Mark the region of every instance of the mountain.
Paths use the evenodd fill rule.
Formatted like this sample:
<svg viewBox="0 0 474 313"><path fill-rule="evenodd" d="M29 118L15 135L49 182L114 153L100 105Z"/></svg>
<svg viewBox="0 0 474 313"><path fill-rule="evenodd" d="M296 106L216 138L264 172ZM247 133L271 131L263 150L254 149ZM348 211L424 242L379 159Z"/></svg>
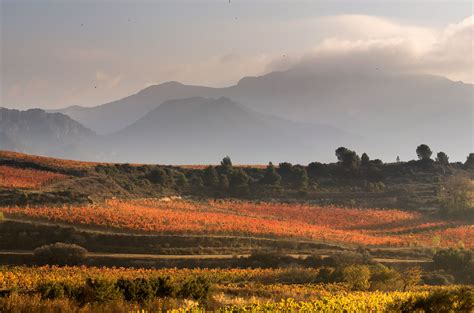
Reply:
<svg viewBox="0 0 474 313"><path fill-rule="evenodd" d="M131 125L107 138L110 151L115 151L115 155L109 157L115 161L156 162L175 164L214 163L221 157L229 155L240 163L265 163L271 160L275 161L294 160L301 162L308 162L322 156L339 144L359 139L354 136L330 126L295 122L259 113L238 104L227 98L222 97L217 99L212 98L194 97L185 99L166 101Z"/></svg>
<svg viewBox="0 0 474 313"><path fill-rule="evenodd" d="M341 129L364 136L367 140L356 146L348 141L345 145L368 152L372 155L388 160L394 160L397 155L407 158L414 157L414 146L424 142L438 149L449 150L455 159L463 160L473 147L473 130L472 126L474 85L451 81L441 77L426 75L398 74L381 71L362 73L317 71L298 68L282 72L273 72L264 76L243 78L237 85L225 88L213 88L184 85L174 82L149 87L134 95L114 102L91 108L73 107L59 111L68 115L100 133L110 133L131 125L166 100L194 97L227 97L255 111L301 122L329 124Z"/></svg>
<svg viewBox="0 0 474 313"><path fill-rule="evenodd" d="M12 109L0 108L0 149L7 150L62 157L73 157L90 156L85 150L82 155L78 147L82 144L86 144L96 140L97 136L93 131L83 126L66 115L59 113L48 113L40 109L32 109L25 111L14 110Z"/></svg>
<svg viewBox="0 0 474 313"><path fill-rule="evenodd" d="M76 120L100 134L109 134L122 129L136 121L150 111L166 100L186 98L200 96L212 96L217 89L207 87L191 86L181 84L177 82L168 82L155 86L151 86L135 94L122 99L94 107L86 107L74 106L59 110L51 111L65 114Z"/></svg>

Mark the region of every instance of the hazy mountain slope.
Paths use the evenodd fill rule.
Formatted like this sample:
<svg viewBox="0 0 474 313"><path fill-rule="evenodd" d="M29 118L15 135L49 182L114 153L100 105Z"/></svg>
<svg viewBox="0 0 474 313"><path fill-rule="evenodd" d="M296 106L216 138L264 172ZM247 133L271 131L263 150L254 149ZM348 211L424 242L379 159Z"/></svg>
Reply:
<svg viewBox="0 0 474 313"><path fill-rule="evenodd" d="M456 159L464 161L465 156L473 150L473 122L474 86L434 76L412 75L393 75L385 73L374 73L363 75L340 75L340 73L322 74L294 70L286 72L274 73L261 77L242 79L238 85L228 89L227 94L232 98L262 112L269 112L295 120L329 123L342 129L360 134L367 138L367 143L355 147L387 160L393 160L398 154L405 158L414 157L413 147L423 142L429 144L434 148L449 151Z"/></svg>
<svg viewBox="0 0 474 313"><path fill-rule="evenodd" d="M187 99L167 101L130 126L110 136L108 140L112 150L117 151L114 161L132 160L140 162L189 163L214 163L227 154L240 163L263 163L271 161L295 160L305 162L316 159L343 142L354 141L356 137L329 126L297 123L274 117L267 116L245 108L226 98L215 99L196 97Z"/></svg>
<svg viewBox="0 0 474 313"><path fill-rule="evenodd" d="M214 94L215 89L207 87L191 86L184 85L176 82L169 82L162 84L148 87L135 94L119 100L94 107L88 108L86 107L74 106L51 112L59 112L67 115L100 134L109 134L124 128L137 120L166 100L173 99L179 99L198 96L210 96Z"/></svg>
<svg viewBox="0 0 474 313"><path fill-rule="evenodd" d="M356 149L367 151L376 156L390 160L399 155L405 158L413 157L413 146L423 142L434 145L435 149L449 150L457 159L463 159L473 148L472 114L474 100L473 95L474 89L473 85L456 82L440 77L425 75L408 75L374 71L365 73L337 72L319 72L315 70L294 69L284 72L274 72L264 76L243 78L237 85L226 88L211 88L181 85L177 83L167 83L150 87L137 94L115 102L93 108L76 108L74 112L70 109L61 111L98 131L121 129L132 123L165 100L196 96L211 97L225 96L254 110L298 121L329 124L349 132L363 135L368 140ZM352 143L345 144L353 147Z"/></svg>
<svg viewBox="0 0 474 313"><path fill-rule="evenodd" d="M56 113L48 113L39 109L34 109L23 111L0 108L0 149L48 155L52 156L73 157L89 156L86 150L83 154L79 154L81 149L75 149L81 145L93 142L96 138L96 134L92 131L64 114Z"/></svg>

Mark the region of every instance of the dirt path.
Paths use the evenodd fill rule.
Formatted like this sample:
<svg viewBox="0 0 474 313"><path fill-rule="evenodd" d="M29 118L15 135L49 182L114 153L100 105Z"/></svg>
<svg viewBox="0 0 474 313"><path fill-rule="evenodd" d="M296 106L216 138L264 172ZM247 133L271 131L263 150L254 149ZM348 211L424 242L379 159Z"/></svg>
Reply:
<svg viewBox="0 0 474 313"><path fill-rule="evenodd" d="M231 259L237 257L249 257L251 254L217 254L195 255L197 254L189 255L169 255L147 254L132 254L110 253L99 253L91 252L87 254L90 257L109 258L128 259L136 259L142 260L146 259L151 260L191 260L214 259ZM425 259L410 259L388 258L374 258L373 261L381 263L431 263L433 260ZM33 251L17 250L11 250L9 251L0 251L0 256L5 255L33 255ZM287 255L296 258L305 258L309 256L304 254L289 254ZM329 257L331 255L319 255L323 258Z"/></svg>

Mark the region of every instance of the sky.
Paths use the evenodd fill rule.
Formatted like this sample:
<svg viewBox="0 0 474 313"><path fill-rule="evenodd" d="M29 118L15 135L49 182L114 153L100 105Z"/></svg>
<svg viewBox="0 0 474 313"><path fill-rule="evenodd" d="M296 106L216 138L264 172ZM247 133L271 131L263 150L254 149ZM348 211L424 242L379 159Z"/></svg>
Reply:
<svg viewBox="0 0 474 313"><path fill-rule="evenodd" d="M242 78L314 63L331 70L331 66L349 55L360 56L353 65L362 69L375 58L394 70L418 72L444 76L456 81L474 84L473 39L474 22L472 1L382 1L337 1L218 0L198 1L124 1L102 0L92 1L68 0L44 1L0 0L1 36L0 106L21 109L36 107L52 109L75 105L94 106L125 97L153 84L174 80L189 84L221 87L235 84Z"/></svg>

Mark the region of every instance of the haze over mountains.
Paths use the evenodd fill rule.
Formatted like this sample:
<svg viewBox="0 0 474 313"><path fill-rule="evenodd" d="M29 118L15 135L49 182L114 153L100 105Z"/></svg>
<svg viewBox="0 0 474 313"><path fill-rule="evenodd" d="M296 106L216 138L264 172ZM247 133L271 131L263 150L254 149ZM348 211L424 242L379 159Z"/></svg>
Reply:
<svg viewBox="0 0 474 313"><path fill-rule="evenodd" d="M95 107L71 107L56 111L63 114L37 113L32 125L44 125L31 135L21 127L16 127L18 112L3 113L3 121L0 127L2 148L42 154L61 154L71 158L128 162L153 162L174 164L191 163L214 163L222 156L229 154L239 163L263 163L271 160L307 163L314 160L327 161L334 160L333 151L341 145L389 161L400 155L404 158L413 158L414 147L422 142L431 145L435 151L443 150L449 153L452 160L463 160L473 149L473 85L456 82L441 77L424 75L393 74L377 70L363 72L311 71L299 68L282 72L275 72L259 77L242 78L237 85L224 88L190 86L172 82L151 86L126 98Z"/></svg>
<svg viewBox="0 0 474 313"><path fill-rule="evenodd" d="M226 97L252 110L262 113L282 117L289 120L307 123L325 124L363 137L364 141L345 143L355 149L366 151L375 156L388 160L394 160L398 154L405 158L413 157L413 147L423 142L450 153L454 159L462 160L473 148L473 85L455 82L439 76L388 73L378 69L372 71L358 72L316 71L297 68L283 72L275 72L259 77L248 77L241 79L237 85L225 88L214 88L184 85L176 82L170 82L149 87L136 94L120 100L92 108L74 107L59 110L101 134L110 134L130 125L167 100L194 97ZM325 160L332 159L332 152L336 147L335 143L325 154ZM318 141L314 140L313 145L318 146ZM301 161L303 157L293 161Z"/></svg>

